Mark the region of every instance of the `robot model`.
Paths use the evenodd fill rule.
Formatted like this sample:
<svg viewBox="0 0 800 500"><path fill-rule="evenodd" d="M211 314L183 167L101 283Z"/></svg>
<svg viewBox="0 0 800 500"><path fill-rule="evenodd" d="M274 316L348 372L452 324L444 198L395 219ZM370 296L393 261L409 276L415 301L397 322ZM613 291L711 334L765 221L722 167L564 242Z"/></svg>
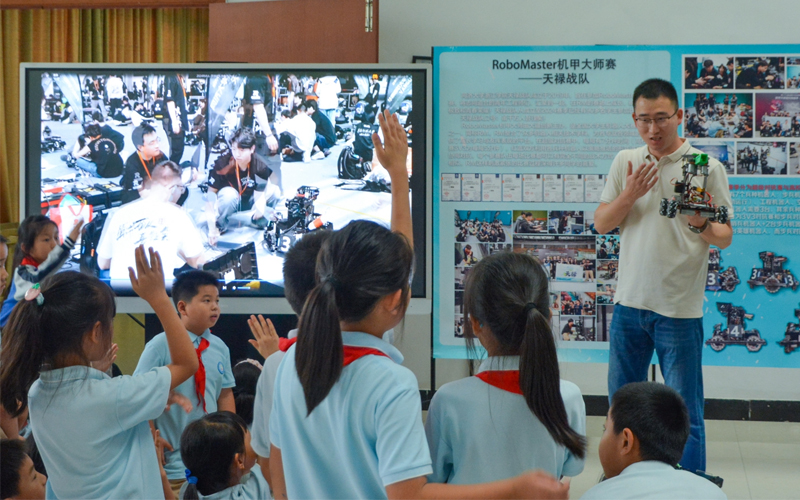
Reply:
<svg viewBox="0 0 800 500"><path fill-rule="evenodd" d="M323 223L320 213L315 213L313 203L319 195L319 189L311 186L300 186L295 197L286 201L286 206L288 210L287 217L276 221L270 221L264 233L264 244L271 251L277 253L286 253L296 242L303 235L316 230L324 229L333 230L333 223Z"/></svg>
<svg viewBox="0 0 800 500"><path fill-rule="evenodd" d="M734 306L730 303L717 303L718 311L727 316L727 325L723 331L721 323L715 325L712 338L706 341L706 344L710 346L714 351L721 351L726 345L745 345L748 351L753 352L758 352L767 342L760 335L759 331L755 329L751 330L745 330L745 320L751 320L755 316L747 313L743 307L739 306Z"/></svg>
<svg viewBox="0 0 800 500"><path fill-rule="evenodd" d="M800 283L794 276L790 270L783 269L783 263L787 261L786 257L774 255L774 252L765 251L758 254L763 263L763 268L753 268L750 279L747 281L752 290L757 286L764 286L767 292L774 294L783 288L790 288L795 291Z"/></svg>
<svg viewBox="0 0 800 500"><path fill-rule="evenodd" d="M784 339L778 342L779 345L783 346L784 350L787 354L800 347L800 323L796 323L788 322ZM800 309L794 309L794 314L800 321Z"/></svg>
<svg viewBox="0 0 800 500"><path fill-rule="evenodd" d="M708 276L705 291L715 291L723 290L731 293L740 282L736 268L731 266L723 271L720 266L721 258L719 249L715 248L709 248L709 255Z"/></svg>
<svg viewBox="0 0 800 500"><path fill-rule="evenodd" d="M673 218L679 213L687 215L694 215L698 213L710 221L725 224L729 219L728 213L730 209L725 205L717 206L712 203L712 197L706 189L708 178L708 154L691 154L683 156L683 163L682 170L684 179L680 182L674 182L675 195L671 199L663 198L660 204L660 215ZM703 179L701 187L692 184L693 179L700 175Z"/></svg>

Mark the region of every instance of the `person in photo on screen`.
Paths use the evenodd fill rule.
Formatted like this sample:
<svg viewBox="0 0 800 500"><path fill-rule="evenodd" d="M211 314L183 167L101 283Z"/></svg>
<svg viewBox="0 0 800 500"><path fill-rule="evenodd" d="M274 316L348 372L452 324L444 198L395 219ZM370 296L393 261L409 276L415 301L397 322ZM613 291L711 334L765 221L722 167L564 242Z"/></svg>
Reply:
<svg viewBox="0 0 800 500"><path fill-rule="evenodd" d="M279 142L284 162L310 162L317 137L316 130L316 124L311 117L313 110L308 106L308 101L303 101L294 111L294 116L287 110L282 111L281 120L275 122L275 128L279 135Z"/></svg>
<svg viewBox="0 0 800 500"><path fill-rule="evenodd" d="M683 118L683 110L679 108L677 92L669 81L650 78L634 89L632 122L644 143L643 147L620 151L612 163L599 207L595 210L595 227L602 235L619 225L621 235L607 254L620 260L611 333L608 381L609 397L627 383L646 380L653 352L657 355L666 384L676 389L686 401L691 419L691 431L680 464L690 471L705 470L706 465L702 366L704 293L708 261L708 249L711 244L723 249L730 245L732 238L732 225L712 222L701 216L680 214L673 219L659 215L660 200L674 196L672 179L682 177L683 155L703 153L677 134ZM734 213L725 169L716 159L709 158L708 190L717 205L728 206L731 218Z"/></svg>
<svg viewBox="0 0 800 500"><path fill-rule="evenodd" d="M122 206L106 221L97 247L98 265L101 270L109 270L110 280L128 280L128 267L134 267L133 251L139 244L154 248L160 253L166 279L172 280L174 270L187 265L199 269L206 261L202 236L189 215L176 202L186 189L181 179L180 169L174 162L166 161L156 166L151 173L151 177L144 179L140 199Z"/></svg>
<svg viewBox="0 0 800 500"><path fill-rule="evenodd" d="M96 120L88 122L83 125L83 134L79 136L73 148L71 155L74 159L78 168L95 177L112 178L121 175L123 170L123 162L120 154L124 147L124 136L109 125L102 124ZM72 160L67 158L68 163Z"/></svg>
<svg viewBox="0 0 800 500"><path fill-rule="evenodd" d="M187 109L186 102L186 89L185 76L175 73L165 75L164 80L163 99L167 109L163 116L163 127L169 140L169 159L180 165L185 147L185 139L186 131L189 130Z"/></svg>
<svg viewBox="0 0 800 500"><path fill-rule="evenodd" d="M142 123L132 131L132 141L137 150L128 157L125 163L121 183L123 190L121 194L121 203L125 204L140 198L140 193L143 188L145 178L151 178L151 173L157 164L167 160L160 148L160 141L156 129L148 123Z"/></svg>
<svg viewBox="0 0 800 500"><path fill-rule="evenodd" d="M255 152L265 160L267 166L273 173L272 183L279 189L280 196L284 197L284 188L282 180L282 164L281 153L278 140L279 134L275 131L276 108L275 104L273 80L269 75L252 75L246 77L244 88L244 96L242 102L243 113L240 120L240 127L251 129L255 137Z"/></svg>

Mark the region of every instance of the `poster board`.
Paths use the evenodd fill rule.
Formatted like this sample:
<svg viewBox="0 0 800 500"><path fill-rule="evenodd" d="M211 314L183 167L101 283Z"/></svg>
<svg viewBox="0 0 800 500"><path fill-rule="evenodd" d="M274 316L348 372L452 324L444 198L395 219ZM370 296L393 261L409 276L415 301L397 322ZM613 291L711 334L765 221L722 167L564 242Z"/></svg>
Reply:
<svg viewBox="0 0 800 500"><path fill-rule="evenodd" d="M800 367L800 350L787 352L797 337L800 294L795 273L800 272L800 166L797 153L800 135L800 45L719 46L677 46L471 47L434 47L433 259L434 263L433 353L436 358L465 358L463 300L463 286L472 266L485 256L501 251L527 252L537 256L551 275L552 323L562 361L607 362L619 248L618 234L598 235L593 230L594 215L608 170L617 151L643 145L632 120L632 91L639 82L655 76L674 83L686 118L678 133L725 165L735 209L733 245L717 253L711 252L704 312L705 340L710 341L719 322L720 333L743 339L743 344L710 342L704 346L704 364L728 366ZM728 324L732 315L746 314L743 333ZM746 345L754 329L765 343ZM765 71L758 69L759 61L767 61Z"/></svg>

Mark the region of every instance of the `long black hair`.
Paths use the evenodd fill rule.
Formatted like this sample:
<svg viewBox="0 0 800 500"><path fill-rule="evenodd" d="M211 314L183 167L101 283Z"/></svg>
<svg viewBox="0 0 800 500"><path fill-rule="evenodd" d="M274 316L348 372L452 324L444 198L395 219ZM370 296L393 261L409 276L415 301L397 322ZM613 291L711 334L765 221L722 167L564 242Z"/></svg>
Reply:
<svg viewBox="0 0 800 500"><path fill-rule="evenodd" d="M307 299L299 320L296 353L296 367L304 392L308 415L326 397L339 377L343 367L343 345L339 321L357 322L369 315L381 298L398 291L402 290L402 313L406 311L409 286L409 278L413 262L413 250L404 236L373 222L358 219L332 235L323 245L317 260L316 270L318 283Z"/></svg>
<svg viewBox="0 0 800 500"><path fill-rule="evenodd" d="M113 291L97 278L74 271L66 271L47 277L41 284L41 295L44 299L40 306L36 300L22 300L15 306L3 331L0 353L0 402L11 416L18 416L27 406L27 396L29 388L38 377L41 365L46 364L59 369L59 361L63 356L73 354L78 356L88 365L83 350L83 338L99 321L110 336L112 329L112 322L116 311Z"/></svg>
<svg viewBox="0 0 800 500"><path fill-rule="evenodd" d="M482 259L472 270L466 280L464 297L465 317L475 318L489 329L497 341L500 355L520 355L520 388L530 410L542 423L556 442L566 447L574 456L581 458L585 457L586 439L570 427L560 389L560 376L555 342L549 322L549 293L547 276L539 262L534 258L526 254L503 252ZM464 334L470 347L474 348L474 335L470 321L465 321Z"/></svg>
<svg viewBox="0 0 800 500"><path fill-rule="evenodd" d="M261 373L262 369L251 363L250 360L244 360L233 366L233 373L236 385L233 389L236 413L246 422L247 426L252 425L257 383Z"/></svg>
<svg viewBox="0 0 800 500"><path fill-rule="evenodd" d="M235 413L222 411L209 414L189 424L183 431L180 441L180 449L182 461L192 477L196 478L196 482L189 482L184 493L183 500L195 500L199 498L198 492L206 496L223 490L229 487L231 472L231 466L236 454L245 454L245 422Z"/></svg>

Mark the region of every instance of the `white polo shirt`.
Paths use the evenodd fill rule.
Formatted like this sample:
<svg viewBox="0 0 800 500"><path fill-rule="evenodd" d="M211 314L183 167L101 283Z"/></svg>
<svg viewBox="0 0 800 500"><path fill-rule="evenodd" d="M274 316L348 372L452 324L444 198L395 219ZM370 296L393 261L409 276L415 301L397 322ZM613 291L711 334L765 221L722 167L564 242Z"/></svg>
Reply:
<svg viewBox="0 0 800 500"><path fill-rule="evenodd" d="M418 383L412 372L399 364L404 359L398 350L383 340L369 334L357 332L342 332L344 345L378 349L390 357L367 355L345 367L327 397L308 416L303 391L297 373L295 361L296 345L289 348L278 370L270 427L270 438L273 445L280 448L288 498L365 499L388 498L384 487L398 482L427 475L432 472L431 461L421 417L421 403Z"/></svg>
<svg viewBox="0 0 800 500"><path fill-rule="evenodd" d="M579 475L583 470L585 461L574 456L563 446L556 443L542 423L530 410L523 396L492 386L476 377L469 377L441 386L431 401L425 426L433 463L433 473L429 477L429 482L461 484L473 484L510 478L533 469L541 469L556 477ZM569 424L578 434L585 435L586 421L585 405L579 388L573 383L562 380L560 385L561 395L565 405ZM519 370L519 356L491 357L482 362L478 373L490 370Z"/></svg>
<svg viewBox="0 0 800 500"><path fill-rule="evenodd" d="M682 155L703 153L685 141L679 149L656 162L659 179L651 190L636 201L631 210L620 225L619 279L614 302L633 308L649 310L671 318L699 318L703 316L704 294L707 272L709 244L689 229L687 216L679 214L673 219L659 215L661 198L670 199L675 195L673 181L682 180ZM645 146L635 149L621 151L613 161L601 199L601 203L612 203L622 192L626 183L628 161L632 162L634 170L644 163L656 161ZM715 159L709 158L708 192L712 195L714 204L728 206L730 219L734 214L727 176L723 166ZM701 187L702 178L697 176L692 183Z"/></svg>
<svg viewBox="0 0 800 500"><path fill-rule="evenodd" d="M585 500L599 500L603 499L614 500L658 500L672 500L676 499L689 500L727 500L726 494L712 482L688 471L678 470L667 464L659 461L642 461L628 466L617 476L599 483L586 492L580 499Z"/></svg>
<svg viewBox="0 0 800 500"><path fill-rule="evenodd" d="M160 415L166 404L170 388L171 376L168 368L160 367L135 376L110 377L104 373L86 366L73 366L42 372L29 391L29 405L32 430L48 474L47 498L71 498L112 499L135 498L145 499L164 498L153 438L147 421Z"/></svg>

